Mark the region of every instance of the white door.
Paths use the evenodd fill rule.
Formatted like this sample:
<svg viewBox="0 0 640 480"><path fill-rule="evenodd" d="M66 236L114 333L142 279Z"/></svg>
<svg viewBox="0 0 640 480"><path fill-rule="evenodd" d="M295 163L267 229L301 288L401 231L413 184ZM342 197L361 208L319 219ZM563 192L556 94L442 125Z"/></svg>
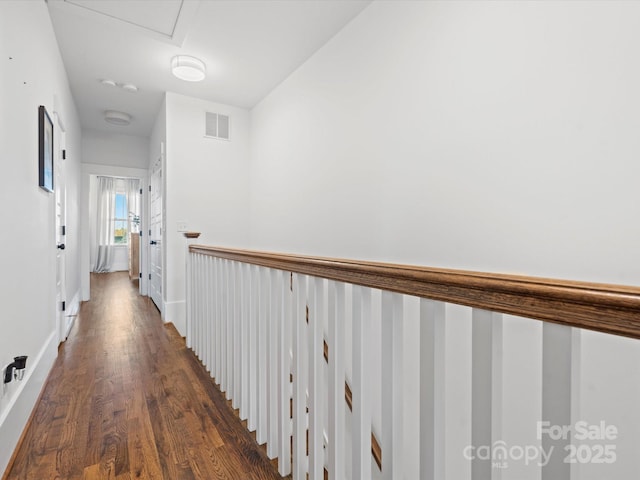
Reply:
<svg viewBox="0 0 640 480"><path fill-rule="evenodd" d="M55 220L56 260L56 328L59 343L65 341L67 337L70 325L68 325L72 318L67 316L66 281L66 189L64 178L65 133L60 120L56 113L55 117L56 129L54 133L54 174Z"/></svg>
<svg viewBox="0 0 640 480"><path fill-rule="evenodd" d="M149 294L158 309L162 312L162 280L163 276L162 263L162 222L163 218L162 197L162 162L160 157L153 166L150 179L150 206L149 239L149 258L150 268L149 279Z"/></svg>

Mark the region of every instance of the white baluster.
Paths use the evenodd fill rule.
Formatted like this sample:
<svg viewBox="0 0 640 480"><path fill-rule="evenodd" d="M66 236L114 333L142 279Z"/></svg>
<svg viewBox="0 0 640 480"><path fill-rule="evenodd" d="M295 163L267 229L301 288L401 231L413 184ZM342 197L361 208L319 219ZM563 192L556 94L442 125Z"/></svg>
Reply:
<svg viewBox="0 0 640 480"><path fill-rule="evenodd" d="M267 391L267 363L268 359L267 354L267 328L269 315L268 306L268 281L266 269L260 266L258 270L259 285L258 336L258 427L256 431L256 436L258 444L263 444L268 440L267 431L268 426L267 415L267 408L268 404Z"/></svg>
<svg viewBox="0 0 640 480"><path fill-rule="evenodd" d="M224 299L225 316L224 314L224 328L225 330L223 339L224 345L224 352L225 356L224 361L225 368L224 372L225 386L224 392L227 400L231 399L232 371L232 336L231 319L233 306L231 300L231 295L230 274L231 264L230 260L224 259L223 265Z"/></svg>
<svg viewBox="0 0 640 480"><path fill-rule="evenodd" d="M329 385L328 461L329 479L334 480L342 479L345 474L345 360L345 333L344 329L345 315L345 284L329 281L328 329Z"/></svg>
<svg viewBox="0 0 640 480"><path fill-rule="evenodd" d="M352 480L371 480L371 401L369 393L371 372L369 363L370 337L370 327L368 323L371 318L371 289L353 285L353 321L352 325L353 331L352 335L353 377L351 386L353 403L352 418L353 431L352 433L353 443Z"/></svg>
<svg viewBox="0 0 640 480"><path fill-rule="evenodd" d="M485 310L474 308L472 312L472 426L471 438L473 446L492 445L494 440L493 436L495 432L494 427L500 426L498 420L494 415L493 407L494 399L494 364L494 319L498 318L499 314ZM485 479L492 480L496 475L492 476L495 465L491 458L487 459L475 454L471 464L471 478L481 480ZM500 404L500 398L496 398L496 402Z"/></svg>
<svg viewBox="0 0 640 480"><path fill-rule="evenodd" d="M233 278L233 262L229 259L226 263L227 307L228 308L227 319L227 336L226 340L227 350L227 385L226 396L227 400L233 400L234 382L234 319L235 313L234 296L235 288Z"/></svg>
<svg viewBox="0 0 640 480"><path fill-rule="evenodd" d="M445 303L425 299L421 299L420 304L420 451L420 480L440 480L445 478L444 462L445 428L444 418L445 412L445 354L444 350L445 340Z"/></svg>
<svg viewBox="0 0 640 480"><path fill-rule="evenodd" d="M191 349L195 352L197 348L197 302L199 298L197 287L198 289L197 280L197 268L198 254L192 254L191 265L191 283L192 289L190 315L191 313L192 328L192 332Z"/></svg>
<svg viewBox="0 0 640 480"><path fill-rule="evenodd" d="M259 303L258 274L258 267L251 265L249 267L249 284L250 288L249 297L249 322L248 326L249 342L249 384L250 388L249 393L249 408L248 427L250 431L256 431L258 423L258 364L259 360L258 351L258 311Z"/></svg>
<svg viewBox="0 0 640 480"><path fill-rule="evenodd" d="M229 315L228 308L228 261L224 258L221 263L221 283L222 305L221 320L222 326L221 339L222 361L222 367L220 387L223 392L227 392L228 388L228 319Z"/></svg>
<svg viewBox="0 0 640 480"><path fill-rule="evenodd" d="M282 271L278 273L280 277L279 300L281 307L281 312L278 318L278 394L278 464L280 476L285 476L291 474L291 446L290 442L291 432L290 407L290 361L291 339L291 321L292 293L290 287L290 273Z"/></svg>
<svg viewBox="0 0 640 480"><path fill-rule="evenodd" d="M472 444L472 420L471 416L472 404L472 309L468 307L447 303L445 309L446 316L445 329L445 394L446 398L445 421L446 434L445 439L445 470L447 478L453 478L461 480L471 480L471 461L463 455L464 449Z"/></svg>
<svg viewBox="0 0 640 480"><path fill-rule="evenodd" d="M208 267L209 273L209 277L211 280L211 286L207 292L207 296L209 303L209 319L208 323L209 327L209 331L207 339L207 344L209 351L209 361L211 376L215 377L216 355L215 343L216 337L216 332L215 328L216 324L216 300L215 293L217 288L216 281L215 257L210 257Z"/></svg>
<svg viewBox="0 0 640 480"><path fill-rule="evenodd" d="M324 365L324 328L326 312L326 299L325 280L314 276L313 281L313 288L309 287L309 305L310 309L309 326L309 451L309 474L311 480L320 480L324 478L324 424L323 420L324 414L324 397L323 393L324 387L323 377Z"/></svg>
<svg viewBox="0 0 640 480"><path fill-rule="evenodd" d="M243 344L241 342L241 322L242 314L241 291L241 264L234 261L234 302L235 304L233 321L234 325L234 396L234 408L239 409L241 404L241 395L240 391L241 385L241 352Z"/></svg>
<svg viewBox="0 0 640 480"><path fill-rule="evenodd" d="M249 323L250 304L249 291L250 286L249 279L249 265L244 263L240 263L241 273L241 318L241 324L240 339L242 347L241 350L241 371L240 392L241 396L240 411L240 417L243 421L248 419L249 411L249 356L250 348L248 327Z"/></svg>
<svg viewBox="0 0 640 480"><path fill-rule="evenodd" d="M382 455L382 473L384 479L403 478L402 464L403 438L402 396L404 387L403 380L403 361L402 363L404 321L403 310L403 296L386 291L382 291L382 348L382 437L381 441Z"/></svg>
<svg viewBox="0 0 640 480"><path fill-rule="evenodd" d="M491 416L492 420L491 427L491 444L505 440L504 428L504 395L505 391L504 378L505 367L504 360L504 333L503 329L504 323L503 315L495 312L491 312L492 331L491 346L491 380L492 387L491 398ZM503 480L503 470L494 468L491 476L491 480ZM526 480L526 476L524 475L518 477L522 480Z"/></svg>
<svg viewBox="0 0 640 480"><path fill-rule="evenodd" d="M572 417L571 413L572 357L573 336L571 327L547 322L543 323L542 342L542 416L541 420L546 421L551 425L571 425ZM569 480L571 476L571 464L564 461L569 452L565 450L572 442L572 435L558 438L545 434L542 438L542 447L546 452L552 449L557 453L550 456L550 461L542 467L541 480Z"/></svg>
<svg viewBox="0 0 640 480"><path fill-rule="evenodd" d="M199 345L199 356L204 366L208 369L208 359L207 355L208 349L208 340L207 333L209 298L210 287L209 276L209 264L211 260L210 256L203 255L200 263L202 288L199 302L201 306L201 316L199 328L199 336L201 337Z"/></svg>
<svg viewBox="0 0 640 480"><path fill-rule="evenodd" d="M192 330L193 332L192 346L191 347L195 354L197 350L197 303L199 299L198 284L197 285L198 278L197 263L198 261L197 254L194 254L191 270L193 290L194 290L192 308L191 313L193 324Z"/></svg>
<svg viewBox="0 0 640 480"><path fill-rule="evenodd" d="M268 295L268 303L267 307L269 311L267 338L268 370L268 380L267 384L268 402L268 432L267 453L268 457L272 459L277 457L278 447L278 357L277 345L280 312L281 308L280 303L279 280L278 273L275 269L267 269L267 274L269 286Z"/></svg>
<svg viewBox="0 0 640 480"><path fill-rule="evenodd" d="M207 371L211 372L211 366L209 354L210 350L210 334L209 330L210 316L210 303L211 281L210 264L212 261L212 257L208 256L204 256L203 268L204 284L204 294L202 299L203 307L203 325L202 332L203 336L202 355L202 362Z"/></svg>
<svg viewBox="0 0 640 480"><path fill-rule="evenodd" d="M228 275L227 279L229 290L229 297L228 340L229 349L228 362L228 366L229 382L227 399L231 400L232 407L236 408L236 399L234 395L235 389L235 372L236 368L235 361L235 328L236 320L235 287L235 262L230 260L228 263Z"/></svg>
<svg viewBox="0 0 640 480"><path fill-rule="evenodd" d="M215 285L215 280L213 267L214 261L214 257L209 257L207 263L207 269L209 277L209 286L206 293L206 300L208 307L208 317L207 321L208 325L208 336L206 340L207 350L208 348L209 370L211 377L215 376L213 371L214 364L212 356L213 348L213 331L214 311L215 303L214 299Z"/></svg>
<svg viewBox="0 0 640 480"><path fill-rule="evenodd" d="M223 321L224 309L224 302L223 263L224 259L216 258L216 281L217 285L216 290L216 350L217 365L216 382L222 391L222 386L224 359L224 353L223 349L224 337Z"/></svg>
<svg viewBox="0 0 640 480"><path fill-rule="evenodd" d="M198 297L196 309L196 334L195 353L198 358L202 359L202 336L203 308L202 306L205 293L206 293L203 286L203 269L202 265L203 261L203 256L199 256L197 260L197 297Z"/></svg>
<svg viewBox="0 0 640 480"><path fill-rule="evenodd" d="M221 340L222 333L221 322L222 303L221 290L221 286L220 269L221 259L216 257L214 260L214 275L215 279L214 298L215 305L214 316L214 339L215 361L214 376L217 384L220 386L221 380L222 365Z"/></svg>
<svg viewBox="0 0 640 480"><path fill-rule="evenodd" d="M226 294L225 266L226 260L220 258L218 263L219 299L219 358L220 356L219 377L218 382L221 390L224 392L223 385L226 387L226 314L226 302L225 298Z"/></svg>
<svg viewBox="0 0 640 480"><path fill-rule="evenodd" d="M293 421L293 441L293 480L306 480L308 462L306 454L306 431L307 427L306 420L306 410L307 406L306 395L308 371L305 367L305 359L308 347L306 339L307 285L308 280L307 276L295 274L294 279L295 308L292 320L294 336L293 345L293 378L294 382L293 399L294 408Z"/></svg>
<svg viewBox="0 0 640 480"><path fill-rule="evenodd" d="M199 302L201 306L201 317L199 327L199 334L200 340L198 348L199 350L199 356L206 369L207 365L207 357L208 345L207 332L209 295L210 287L208 270L208 266L210 261L210 257L203 255L200 262L201 274L201 293Z"/></svg>
<svg viewBox="0 0 640 480"><path fill-rule="evenodd" d="M196 325L195 310L198 299L197 294L196 271L197 254L191 252L190 257L190 307L189 311L191 322L191 340L189 346L192 350L195 349L196 341Z"/></svg>
<svg viewBox="0 0 640 480"><path fill-rule="evenodd" d="M193 320L191 317L191 311L193 303L193 284L191 276L192 270L192 261L193 255L189 250L189 248L187 244L186 263L186 272L185 276L186 284L186 294L185 298L186 302L186 347L192 349L193 341L193 334L192 330L193 326Z"/></svg>
<svg viewBox="0 0 640 480"><path fill-rule="evenodd" d="M227 400L232 400L233 394L233 306L232 262L229 260L225 260L225 276L227 312L225 326L226 324L226 335L225 339L226 353L226 389L225 391Z"/></svg>

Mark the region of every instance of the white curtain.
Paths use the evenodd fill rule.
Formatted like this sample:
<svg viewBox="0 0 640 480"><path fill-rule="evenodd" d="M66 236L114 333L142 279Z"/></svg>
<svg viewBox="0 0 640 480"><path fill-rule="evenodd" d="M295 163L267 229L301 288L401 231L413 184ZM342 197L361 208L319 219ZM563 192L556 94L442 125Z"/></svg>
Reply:
<svg viewBox="0 0 640 480"><path fill-rule="evenodd" d="M135 233L139 231L140 211L140 183L139 179L130 178L125 180L125 187L127 206L128 216L129 220L128 225L128 232ZM133 218L138 217L138 223L136 226Z"/></svg>
<svg viewBox="0 0 640 480"><path fill-rule="evenodd" d="M94 246L95 258L92 271L97 272L109 272L112 266L114 253L113 241L114 237L115 198L116 188L116 179L109 177L97 177L97 202L95 232Z"/></svg>

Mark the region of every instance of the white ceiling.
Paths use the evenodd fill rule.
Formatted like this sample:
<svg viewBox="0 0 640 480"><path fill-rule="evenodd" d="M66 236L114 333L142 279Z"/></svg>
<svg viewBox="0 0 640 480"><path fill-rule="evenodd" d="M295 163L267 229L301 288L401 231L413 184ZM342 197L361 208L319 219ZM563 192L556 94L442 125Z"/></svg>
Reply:
<svg viewBox="0 0 640 480"><path fill-rule="evenodd" d="M369 0L87 0L48 0L51 17L83 128L143 136L149 136L165 90L208 100L247 108L251 108L340 30L368 4ZM197 83L184 82L173 77L170 71L170 59L177 54L195 55L207 64L207 79ZM117 110L132 114L132 124L127 127L110 125L103 121L104 110ZM111 79L119 83L132 83L140 89L135 93L101 84L101 79Z"/></svg>

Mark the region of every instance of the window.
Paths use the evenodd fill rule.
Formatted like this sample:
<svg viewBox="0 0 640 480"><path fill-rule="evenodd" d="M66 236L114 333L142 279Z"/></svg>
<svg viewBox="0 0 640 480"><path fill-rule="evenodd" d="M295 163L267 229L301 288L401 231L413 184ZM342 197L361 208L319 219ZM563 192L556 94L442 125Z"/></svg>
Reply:
<svg viewBox="0 0 640 480"><path fill-rule="evenodd" d="M123 193L115 193L115 208L114 229L114 236L113 243L117 245L122 244L128 244L128 219L126 195Z"/></svg>

